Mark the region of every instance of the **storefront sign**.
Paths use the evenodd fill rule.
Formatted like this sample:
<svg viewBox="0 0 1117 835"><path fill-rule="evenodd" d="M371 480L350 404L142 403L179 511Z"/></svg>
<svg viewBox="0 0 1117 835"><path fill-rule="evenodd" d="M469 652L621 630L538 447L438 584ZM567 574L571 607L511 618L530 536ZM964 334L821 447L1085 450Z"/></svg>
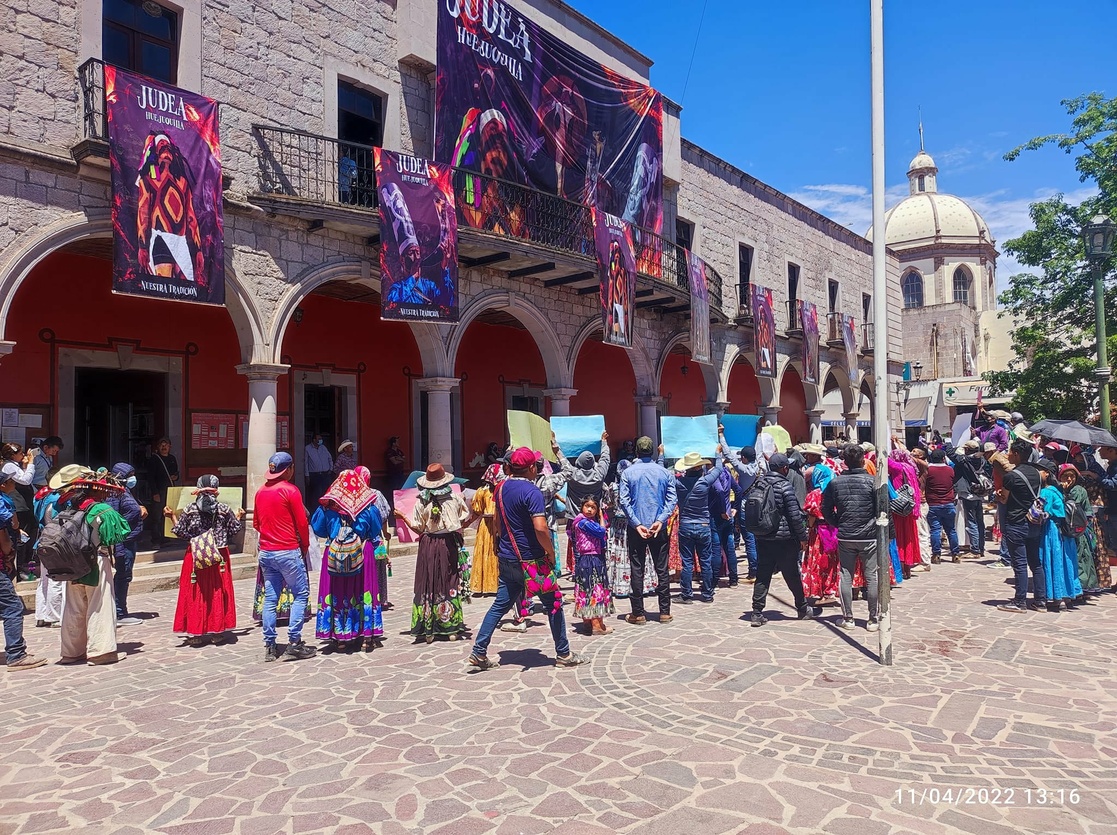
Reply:
<svg viewBox="0 0 1117 835"><path fill-rule="evenodd" d="M470 226L513 234L529 211L513 190L501 189L497 180L509 181L615 214L632 224L659 233L662 227L662 98L657 91L606 68L548 32L501 0L437 0L436 159L493 179L470 178L461 215Z"/></svg>
<svg viewBox="0 0 1117 835"><path fill-rule="evenodd" d="M691 300L691 357L693 361L707 364L711 363L709 296L708 283L705 262L694 253L687 250L687 261L689 285Z"/></svg>
<svg viewBox="0 0 1117 835"><path fill-rule="evenodd" d="M376 179L379 192L381 296L381 315L382 319L449 323L458 322L457 222L450 166L433 164L422 158L376 148L374 152Z"/></svg>
<svg viewBox="0 0 1117 835"><path fill-rule="evenodd" d="M775 378L777 370L776 337L773 298L773 290L751 283L752 297L752 309L754 324L755 372L758 377Z"/></svg>
<svg viewBox="0 0 1117 835"><path fill-rule="evenodd" d="M231 414L194 412L191 416L191 449L236 449L236 414Z"/></svg>
<svg viewBox="0 0 1117 835"><path fill-rule="evenodd" d="M113 292L220 305L225 302L225 275L218 106L214 100L107 65L104 69L105 102L111 170L114 255Z"/></svg>
<svg viewBox="0 0 1117 835"><path fill-rule="evenodd" d="M856 319L851 315L842 317L842 337L846 355L848 376L852 382L858 379L858 353Z"/></svg>
<svg viewBox="0 0 1117 835"><path fill-rule="evenodd" d="M633 330L635 314L636 271L630 225L619 218L601 211L592 210L595 246L599 269L600 299L605 343L631 348L633 344Z"/></svg>
<svg viewBox="0 0 1117 835"><path fill-rule="evenodd" d="M803 333L803 382L810 384L817 384L819 375L819 321L817 305L803 300L798 300L799 312Z"/></svg>

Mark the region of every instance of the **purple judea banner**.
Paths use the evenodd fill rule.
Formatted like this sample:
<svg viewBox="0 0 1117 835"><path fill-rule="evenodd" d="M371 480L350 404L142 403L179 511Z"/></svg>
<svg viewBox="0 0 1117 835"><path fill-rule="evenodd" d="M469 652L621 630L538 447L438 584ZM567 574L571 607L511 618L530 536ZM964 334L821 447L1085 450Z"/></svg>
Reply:
<svg viewBox="0 0 1117 835"><path fill-rule="evenodd" d="M457 221L450 167L405 154L374 148L374 164L379 195L381 296L381 319L452 323L458 321Z"/></svg>
<svg viewBox="0 0 1117 835"><path fill-rule="evenodd" d="M620 219L601 211L592 210L596 253L599 267L600 296L605 343L631 348L633 344L633 334L636 287L636 266L630 225Z"/></svg>
<svg viewBox="0 0 1117 835"><path fill-rule="evenodd" d="M691 357L693 361L707 364L711 363L709 304L709 293L705 262L693 252L687 251L687 259L689 286L691 298Z"/></svg>
<svg viewBox="0 0 1117 835"><path fill-rule="evenodd" d="M858 375L858 352L856 319L851 315L842 317L842 335L846 356L848 373L850 380L856 380Z"/></svg>
<svg viewBox="0 0 1117 835"><path fill-rule="evenodd" d="M757 376L775 378L777 361L776 346L776 330L773 305L773 290L752 283L752 308L754 323L754 343L756 364L755 371Z"/></svg>
<svg viewBox="0 0 1117 835"><path fill-rule="evenodd" d="M218 106L214 100L108 65L104 66L105 102L111 172L113 237L113 292L150 297L220 305L225 303L225 271Z"/></svg>
<svg viewBox="0 0 1117 835"><path fill-rule="evenodd" d="M799 310L803 333L803 365L804 369L803 382L810 384L817 384L819 373L819 339L820 341L818 310L815 304L802 300L798 300Z"/></svg>
<svg viewBox="0 0 1117 835"><path fill-rule="evenodd" d="M438 0L435 159L492 179L466 176L461 209L463 222L473 227L527 238L532 209L515 189L500 186L498 179L542 191L613 214L633 225L658 233L662 230L663 105L659 92L606 68L548 32L501 0Z"/></svg>

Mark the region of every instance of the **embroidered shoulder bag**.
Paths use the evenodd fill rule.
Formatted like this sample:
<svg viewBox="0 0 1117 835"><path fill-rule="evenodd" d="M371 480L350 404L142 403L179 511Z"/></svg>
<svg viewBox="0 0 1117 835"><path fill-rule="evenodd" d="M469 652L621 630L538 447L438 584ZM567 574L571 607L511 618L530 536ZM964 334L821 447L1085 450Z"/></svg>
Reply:
<svg viewBox="0 0 1117 835"><path fill-rule="evenodd" d="M359 574L363 571L364 561L364 543L357 535L347 519L343 518L338 533L327 545L327 569L330 574L336 576L350 576Z"/></svg>
<svg viewBox="0 0 1117 835"><path fill-rule="evenodd" d="M495 496L497 508L500 514L502 529L502 536L507 536L514 552L524 572L525 591L521 600L521 617L528 617L531 613L531 600L535 595L553 594L554 600L552 612L558 612L564 604L556 567L545 558L537 559L533 558L525 560L509 527L501 489L509 482L505 481L498 485Z"/></svg>

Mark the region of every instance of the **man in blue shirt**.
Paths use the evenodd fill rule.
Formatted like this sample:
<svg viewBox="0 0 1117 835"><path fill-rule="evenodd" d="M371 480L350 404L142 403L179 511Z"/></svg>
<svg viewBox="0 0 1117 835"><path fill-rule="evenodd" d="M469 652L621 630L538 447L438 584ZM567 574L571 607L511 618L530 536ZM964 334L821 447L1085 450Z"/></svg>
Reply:
<svg viewBox="0 0 1117 835"><path fill-rule="evenodd" d="M637 461L628 467L620 477L619 500L628 523L627 542L630 565L632 594L630 598L632 611L626 618L628 623L643 626L646 622L643 597L638 591L643 588L646 555L650 551L658 581L656 590L659 603L659 623L669 623L673 618L670 612L669 559L669 541L666 524L677 504L675 477L662 466L652 460L654 445L650 437L642 436L636 442Z"/></svg>
<svg viewBox="0 0 1117 835"><path fill-rule="evenodd" d="M526 447L511 452L509 464L510 477L498 486L495 495L495 522L499 580L495 599L480 628L469 662L471 666L486 670L499 666L498 662L487 659L487 648L502 618L525 593L524 563L537 562L544 571L555 566L555 553L542 492L534 483L537 474L535 453ZM548 616L555 645L557 666L572 667L583 663L588 659L571 651L561 604L557 607L554 593L539 595Z"/></svg>
<svg viewBox="0 0 1117 835"><path fill-rule="evenodd" d="M16 591L11 576L15 569L15 549L19 539L18 524L15 513L15 507L8 495L14 491L15 483L9 473L0 472L0 619L3 623L7 669L12 671L36 668L46 663L46 659L38 658L27 653L23 632L23 603Z"/></svg>

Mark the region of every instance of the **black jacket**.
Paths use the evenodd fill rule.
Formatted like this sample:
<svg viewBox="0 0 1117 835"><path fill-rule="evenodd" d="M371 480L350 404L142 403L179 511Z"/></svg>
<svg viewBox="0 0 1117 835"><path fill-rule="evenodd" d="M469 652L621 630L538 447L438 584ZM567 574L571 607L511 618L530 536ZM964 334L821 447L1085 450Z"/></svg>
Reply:
<svg viewBox="0 0 1117 835"><path fill-rule="evenodd" d="M874 479L862 468L847 471L831 480L822 496L821 511L826 521L838 529L839 540L868 540L876 538L876 500Z"/></svg>
<svg viewBox="0 0 1117 835"><path fill-rule="evenodd" d="M779 528L774 533L766 535L756 534L755 538L760 541L779 540L788 540L807 541L808 534L802 509L797 498L792 483L783 475L773 472L767 472L754 487L753 490L762 490L771 482L774 497L780 516Z"/></svg>

